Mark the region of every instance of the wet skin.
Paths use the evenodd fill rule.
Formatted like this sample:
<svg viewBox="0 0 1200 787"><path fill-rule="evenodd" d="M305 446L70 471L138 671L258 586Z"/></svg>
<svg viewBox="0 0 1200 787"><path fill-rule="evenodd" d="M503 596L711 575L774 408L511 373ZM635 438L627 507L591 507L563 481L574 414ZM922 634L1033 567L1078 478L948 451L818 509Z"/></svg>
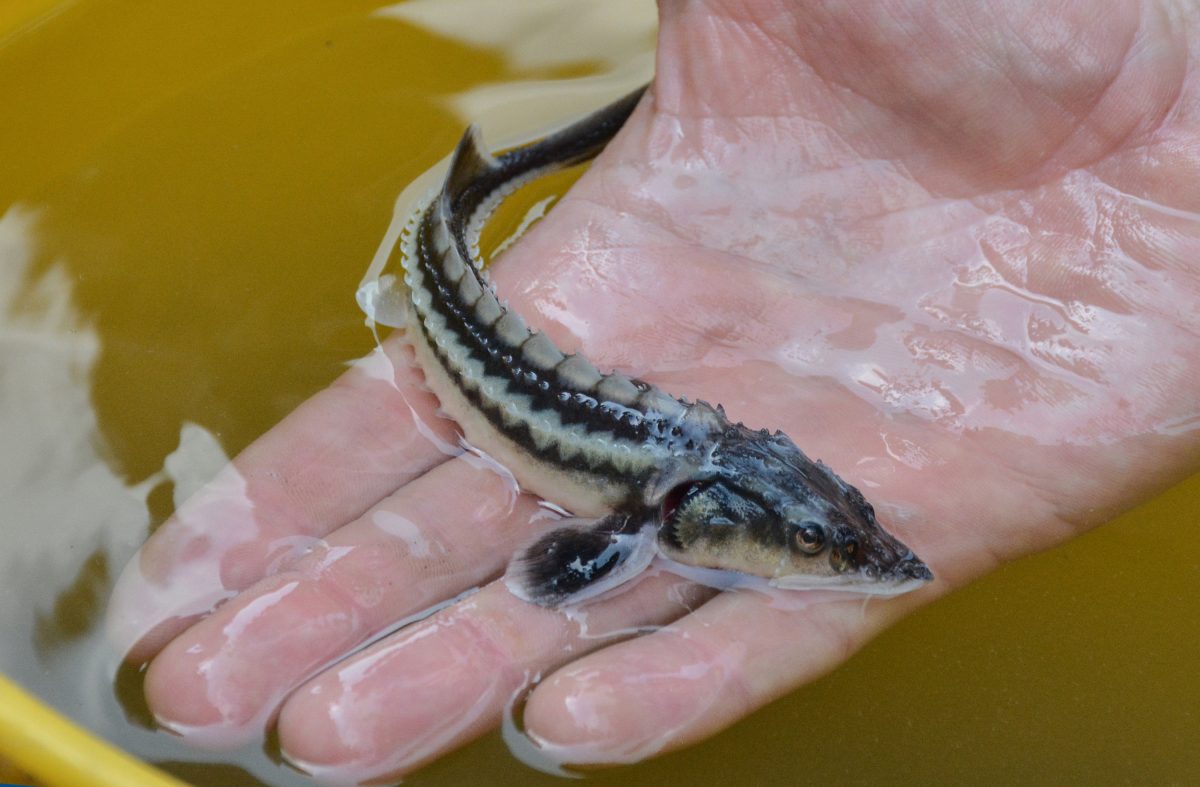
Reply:
<svg viewBox="0 0 1200 787"><path fill-rule="evenodd" d="M150 540L118 586L111 622L116 643L149 664L146 693L159 719L203 741L253 740L275 718L286 754L335 780L405 773L497 724L507 700L535 672L547 676L531 694L524 718L534 738L575 763L632 760L697 741L838 664L891 621L1009 560L1063 542L1192 473L1200 463L1196 425L1200 367L1200 82L1192 64L1200 52L1197 11L1160 4L1068 4L1056 9L911 4L665 3L657 75L649 100L565 200L494 268L498 290L560 345L673 390L724 403L732 419L776 425L868 493L889 529L925 558L939 579L926 589L863 609L858 599L779 600L748 591L715 595L663 573L588 609L586 638L576 619L515 600L496 579L514 549L539 528L536 503L471 456L448 458L436 443L454 438L397 339L264 435ZM319 667L398 619L481 583L482 591L324 671ZM657 623L667 627L615 645L597 634ZM289 547L321 538L311 553L289 559ZM222 597L231 598L210 616L197 614Z"/></svg>

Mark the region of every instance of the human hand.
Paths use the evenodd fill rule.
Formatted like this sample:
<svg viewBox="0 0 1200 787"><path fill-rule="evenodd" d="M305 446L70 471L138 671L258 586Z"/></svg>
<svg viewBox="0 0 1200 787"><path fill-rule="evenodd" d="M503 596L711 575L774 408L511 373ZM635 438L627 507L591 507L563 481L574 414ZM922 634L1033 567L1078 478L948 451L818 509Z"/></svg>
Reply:
<svg viewBox="0 0 1200 787"><path fill-rule="evenodd" d="M892 620L1006 561L1062 541L1136 503L1197 467L1196 392L1200 388L1197 89L1187 56L1196 49L1195 12L1157 5L1079 3L1036 12L976 6L859 5L850 10L806 3L664 3L657 83L649 100L575 189L492 270L500 294L563 347L657 383L667 391L723 403L733 419L783 430L869 496L885 525L931 564L937 583L888 602L735 592L714 596L663 573L586 609L586 620L520 603L495 581L515 547L540 528L537 505L472 455L448 456L456 440L395 338L260 439L151 538L118 587L113 617L133 660L151 659L146 694L159 719L201 740L255 738L277 714L283 750L334 780L404 773L496 724L507 702L534 674L549 676L532 691L523 717L533 739L574 763L632 760L696 741L837 664ZM483 590L327 669L323 667L405 617L482 583ZM622 631L665 624L659 631L614 645Z"/></svg>

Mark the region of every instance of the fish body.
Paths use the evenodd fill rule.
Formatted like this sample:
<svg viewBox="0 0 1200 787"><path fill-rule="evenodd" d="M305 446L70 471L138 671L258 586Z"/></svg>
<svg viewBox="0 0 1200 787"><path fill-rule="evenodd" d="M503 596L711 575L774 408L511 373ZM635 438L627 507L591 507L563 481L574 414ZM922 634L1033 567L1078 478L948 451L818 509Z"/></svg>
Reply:
<svg viewBox="0 0 1200 787"><path fill-rule="evenodd" d="M880 528L864 496L819 462L812 462L786 436L731 423L719 406L678 400L650 384L615 372L603 373L581 355L564 353L497 298L478 261L478 238L484 222L503 198L538 175L594 158L620 128L641 98L644 88L539 141L494 156L484 150L476 127L469 128L455 151L442 189L423 207L402 238L407 303L406 330L431 389L471 443L508 467L523 488L571 511L573 515L527 545L513 559L505 579L513 593L530 602L551 606L577 602L627 581L659 554L686 565L762 577L780 587L830 587L882 594L900 593L933 578L927 567L900 542Z"/></svg>

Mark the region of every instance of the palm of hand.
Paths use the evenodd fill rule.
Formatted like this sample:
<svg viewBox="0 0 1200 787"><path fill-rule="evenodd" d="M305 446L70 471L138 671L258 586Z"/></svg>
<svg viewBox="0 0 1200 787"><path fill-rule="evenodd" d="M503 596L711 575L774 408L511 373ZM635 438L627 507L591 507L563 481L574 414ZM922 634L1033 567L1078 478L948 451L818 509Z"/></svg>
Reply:
<svg viewBox="0 0 1200 787"><path fill-rule="evenodd" d="M446 461L415 421L453 440L397 341L290 416L156 534L118 588L115 621L138 658L156 657L147 676L147 696L161 720L197 735L235 740L256 735L277 710L284 751L315 768L360 779L408 770L495 724L506 702L533 674L552 674L530 697L525 717L532 734L577 762L631 759L697 740L838 663L887 623L1004 561L1058 543L1194 469L1196 437L1187 432L1200 375L1197 251L1197 96L1183 14L1126 5L1099 19L1088 3L1047 16L989 19L968 5L959 13L912 11L842 18L815 8L752 16L749 9L666 5L654 95L567 198L495 270L498 291L563 346L654 381L670 392L722 402L734 419L783 430L866 492L887 526L928 561L940 581L926 590L865 609L855 600L780 605L753 593L707 594L662 574L589 609L585 627L559 613L522 605L496 583L328 670L321 667L394 622L499 574L516 544L533 531L536 505L468 455ZM615 645L605 634L672 621L656 633ZM297 538L321 541L298 560L281 557ZM195 622L212 599L240 592L210 616Z"/></svg>

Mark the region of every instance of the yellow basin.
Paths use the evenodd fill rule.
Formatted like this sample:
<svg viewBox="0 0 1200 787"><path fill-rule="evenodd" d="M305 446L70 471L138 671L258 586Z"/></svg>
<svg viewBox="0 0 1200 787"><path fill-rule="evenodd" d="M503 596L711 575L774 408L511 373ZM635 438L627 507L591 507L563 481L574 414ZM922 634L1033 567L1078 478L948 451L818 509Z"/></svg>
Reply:
<svg viewBox="0 0 1200 787"><path fill-rule="evenodd" d="M108 744L46 706L10 681L0 676L0 739L3 743L3 754L19 767L36 777L39 783L69 787L92 785L96 787L166 787L184 783Z"/></svg>

